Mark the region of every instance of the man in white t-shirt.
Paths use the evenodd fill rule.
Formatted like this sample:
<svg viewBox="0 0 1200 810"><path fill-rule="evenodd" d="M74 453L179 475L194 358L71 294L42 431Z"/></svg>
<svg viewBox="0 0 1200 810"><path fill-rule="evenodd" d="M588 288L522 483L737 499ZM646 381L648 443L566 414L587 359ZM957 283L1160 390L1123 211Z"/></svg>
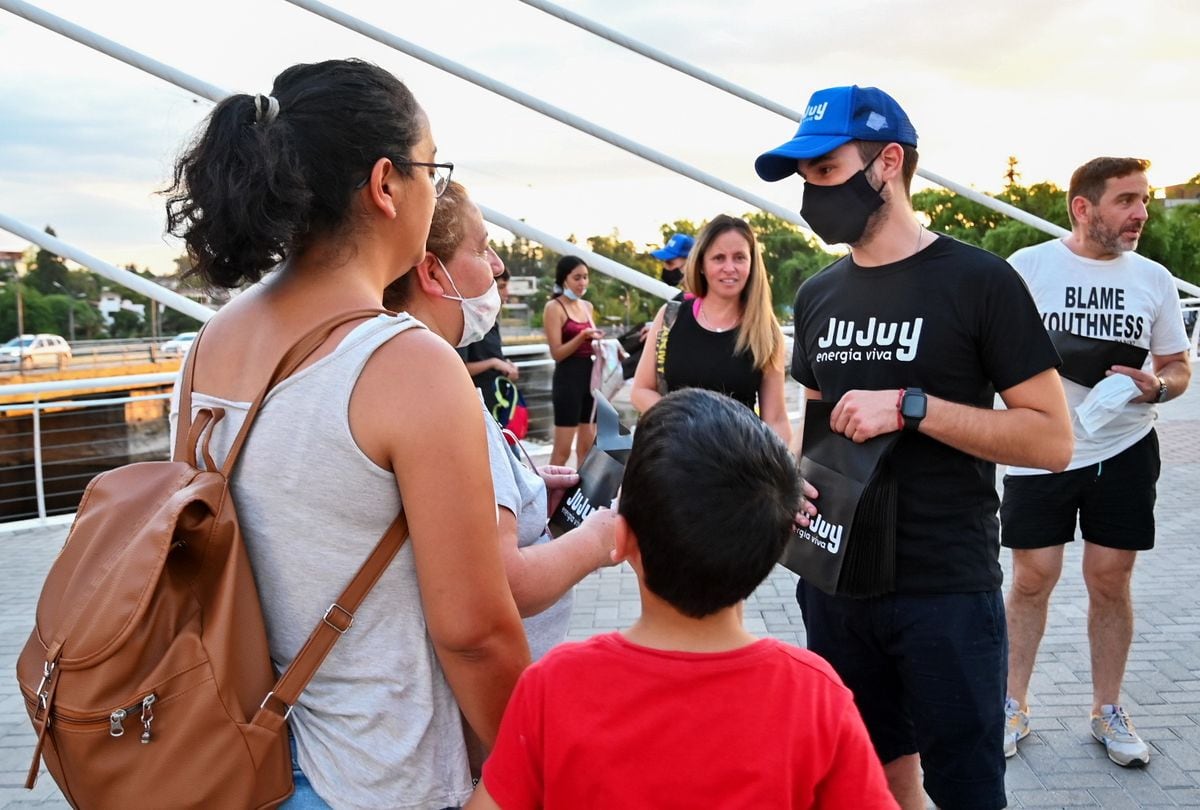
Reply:
<svg viewBox="0 0 1200 810"><path fill-rule="evenodd" d="M1134 253L1148 216L1147 160L1103 157L1087 162L1073 173L1067 196L1072 235L1017 251L1009 260L1027 282L1045 324L1062 353L1064 385L1072 413L1076 448L1066 471L1058 473L1015 467L1008 469L1001 511L1003 545L1013 550L1013 577L1006 604L1010 651L1004 753L1015 755L1017 742L1029 733L1028 685L1046 622L1049 597L1061 573L1064 544L1073 541L1077 517L1084 541L1083 572L1089 596L1088 628L1093 679L1092 735L1106 747L1109 758L1123 766L1146 765L1150 753L1121 706L1119 696L1133 628L1130 582L1137 551L1153 548L1156 486L1160 465L1158 442L1153 426L1157 404L1181 396L1190 382L1189 348L1174 280L1166 267ZM1113 358L1128 353L1131 346L1149 352L1142 367L1113 363Z"/></svg>

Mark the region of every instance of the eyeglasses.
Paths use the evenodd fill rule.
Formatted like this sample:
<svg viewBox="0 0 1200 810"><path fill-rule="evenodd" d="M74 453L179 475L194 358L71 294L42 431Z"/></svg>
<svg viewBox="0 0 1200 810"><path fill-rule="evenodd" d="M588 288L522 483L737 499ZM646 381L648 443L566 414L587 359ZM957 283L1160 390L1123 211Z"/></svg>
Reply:
<svg viewBox="0 0 1200 810"><path fill-rule="evenodd" d="M430 179L434 187L435 197L440 198L448 188L454 167L454 163L441 163L419 162L401 158L389 158L395 164L403 164L416 167L423 167L431 169ZM356 185L356 190L365 187L369 179L369 175Z"/></svg>

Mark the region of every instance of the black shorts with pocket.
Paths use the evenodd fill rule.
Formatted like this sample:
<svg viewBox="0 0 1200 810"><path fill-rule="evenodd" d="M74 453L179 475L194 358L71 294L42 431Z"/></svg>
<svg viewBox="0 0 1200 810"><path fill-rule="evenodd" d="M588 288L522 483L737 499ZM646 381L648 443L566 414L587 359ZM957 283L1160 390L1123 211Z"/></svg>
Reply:
<svg viewBox="0 0 1200 810"><path fill-rule="evenodd" d="M1053 547L1073 541L1077 522L1084 540L1108 548L1137 551L1153 549L1155 537L1154 509L1156 500L1156 486L1161 467L1157 433L1152 429L1146 436L1122 452L1102 462L1066 472L1004 477L1004 492L1000 510L1002 546L1015 549L1033 549Z"/></svg>
<svg viewBox="0 0 1200 810"><path fill-rule="evenodd" d="M925 791L943 810L995 810L1006 806L1003 707L1007 669L1007 639L1004 606L999 591L949 594L893 594L863 599L828 595L800 579L796 587L806 629L808 648L826 659L851 690L878 757L885 764L905 755L919 753Z"/></svg>

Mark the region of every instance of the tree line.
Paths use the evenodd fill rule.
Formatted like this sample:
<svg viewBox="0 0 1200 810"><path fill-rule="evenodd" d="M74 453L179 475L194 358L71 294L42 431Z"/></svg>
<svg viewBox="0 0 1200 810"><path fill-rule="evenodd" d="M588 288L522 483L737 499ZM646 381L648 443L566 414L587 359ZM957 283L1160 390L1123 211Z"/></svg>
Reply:
<svg viewBox="0 0 1200 810"><path fill-rule="evenodd" d="M125 309L115 314L112 325L106 325L95 305L101 292L110 282L86 270L69 270L61 258L43 249L37 250L19 282L24 306L25 332L67 334L72 317L77 339L148 336L151 330L150 320ZM925 217L928 228L1006 257L1017 250L1050 238L1040 231L945 189L928 189L912 195L913 208ZM742 215L758 235L777 312L784 321L788 319L797 286L838 257L797 226L768 213L754 212ZM1155 198L1137 252L1165 265L1178 277L1200 285L1200 203L1168 207ZM601 324L626 329L651 320L662 302L658 298L595 272L588 292ZM541 310L550 295L558 253L518 236L509 241L491 243L513 275L538 277L537 291L527 299L533 326L541 326ZM1069 229L1065 190L1050 182L1021 185L1014 158L1010 158L1005 187L996 198ZM648 254L648 248L623 239L615 228L610 234L588 236L583 242L593 252L658 278L661 264ZM0 342L17 333L15 271L0 266L0 281L6 282L0 292ZM164 337L198 327L197 320L165 308L157 330ZM676 231L696 235L705 223L678 219L660 226L663 243ZM170 277L178 286L198 288L198 282L186 273L190 265L186 256L175 259L176 267ZM119 295L149 312L153 302L139 294L120 287ZM129 264L127 269L159 282L163 278ZM1200 184L1200 173L1188 183Z"/></svg>
<svg viewBox="0 0 1200 810"><path fill-rule="evenodd" d="M1052 238L1041 231L948 190L938 188L913 193L912 206L925 219L928 229L972 244L1006 258L1019 249ZM800 284L839 257L796 225L764 212L742 214L758 236L777 313L783 321L790 320L795 293ZM1162 200L1153 199L1137 252L1166 266L1175 276L1200 285L1200 203L1166 207ZM600 274L593 274L589 297L604 323L637 325L652 318L662 301ZM529 300L535 326L540 324L541 310L550 293L558 254L519 237L507 243L492 243L513 274L539 276L538 293ZM1066 190L1046 181L1028 186L1020 184L1015 158L1010 158L1005 187L995 198L1068 229ZM660 263L615 230L608 235L587 237L586 244L593 252L660 278ZM676 231L696 235L704 224L683 219L660 226L663 243ZM1200 173L1187 184L1200 185Z"/></svg>

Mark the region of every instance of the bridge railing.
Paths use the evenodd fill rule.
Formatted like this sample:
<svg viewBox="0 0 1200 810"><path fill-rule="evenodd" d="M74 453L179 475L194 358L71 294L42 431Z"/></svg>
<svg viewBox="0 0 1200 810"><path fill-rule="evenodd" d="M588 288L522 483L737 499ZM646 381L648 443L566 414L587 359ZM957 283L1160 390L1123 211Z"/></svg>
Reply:
<svg viewBox="0 0 1200 810"><path fill-rule="evenodd" d="M2 385L0 391L9 402L0 405L0 523L31 520L41 524L54 517L73 514L89 481L101 472L136 461L169 459L169 401L176 377L175 372ZM530 441L535 444L549 442L552 434L550 387L554 364L544 343L504 347L520 372L519 386L530 412Z"/></svg>

